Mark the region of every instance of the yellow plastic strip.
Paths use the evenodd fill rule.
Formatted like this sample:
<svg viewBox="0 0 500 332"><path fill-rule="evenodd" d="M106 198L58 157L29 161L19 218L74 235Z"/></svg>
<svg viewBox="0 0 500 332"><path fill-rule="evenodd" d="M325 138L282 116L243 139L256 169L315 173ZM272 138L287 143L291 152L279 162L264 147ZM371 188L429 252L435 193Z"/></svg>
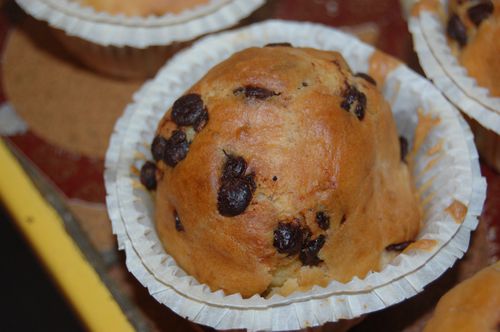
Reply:
<svg viewBox="0 0 500 332"><path fill-rule="evenodd" d="M132 326L96 272L88 262L81 251L64 228L62 219L52 207L43 198L7 147L0 138L0 198L7 208L20 229L24 234L55 280L90 331L118 331L125 332L134 330Z"/></svg>

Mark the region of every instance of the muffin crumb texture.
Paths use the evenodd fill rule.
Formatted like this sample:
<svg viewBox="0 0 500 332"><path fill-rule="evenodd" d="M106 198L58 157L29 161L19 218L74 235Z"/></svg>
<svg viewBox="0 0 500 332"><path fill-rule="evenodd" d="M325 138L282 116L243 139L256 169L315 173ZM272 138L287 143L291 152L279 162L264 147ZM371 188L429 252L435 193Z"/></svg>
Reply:
<svg viewBox="0 0 500 332"><path fill-rule="evenodd" d="M151 149L155 162L144 171L144 184L155 191L155 220L158 234L166 250L186 272L214 290L223 289L227 294L238 293L247 298L255 294L266 296L309 290L313 285L326 286L332 279L347 283L355 276L362 278L369 272L380 270L383 257L388 253L401 252L415 240L420 227L421 213L405 158L408 148L406 140L400 139L388 104L378 90L374 78L362 73L353 73L339 53L305 48L295 48L288 44L277 43L260 48L250 48L235 54L209 71L203 78L180 97L160 122Z"/></svg>

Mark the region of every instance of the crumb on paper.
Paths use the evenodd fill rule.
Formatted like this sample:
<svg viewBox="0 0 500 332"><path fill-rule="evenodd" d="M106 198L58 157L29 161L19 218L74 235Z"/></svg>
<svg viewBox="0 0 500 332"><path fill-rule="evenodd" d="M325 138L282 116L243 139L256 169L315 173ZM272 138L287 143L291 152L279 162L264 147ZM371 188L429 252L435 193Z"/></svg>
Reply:
<svg viewBox="0 0 500 332"><path fill-rule="evenodd" d="M442 151L444 144L444 139L440 139L438 142L427 151L427 155L430 156L431 156L438 153Z"/></svg>
<svg viewBox="0 0 500 332"><path fill-rule="evenodd" d="M466 205L459 201L455 199L445 210L448 214L450 214L457 224L458 223L462 223L464 220L468 210Z"/></svg>

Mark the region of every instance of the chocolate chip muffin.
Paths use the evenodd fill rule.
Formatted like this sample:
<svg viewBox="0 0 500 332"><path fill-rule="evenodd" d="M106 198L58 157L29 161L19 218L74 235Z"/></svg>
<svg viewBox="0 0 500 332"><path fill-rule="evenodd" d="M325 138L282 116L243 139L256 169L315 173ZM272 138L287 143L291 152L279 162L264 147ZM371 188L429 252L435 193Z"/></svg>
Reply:
<svg viewBox="0 0 500 332"><path fill-rule="evenodd" d="M460 63L466 68L469 75L475 78L479 85L489 89L491 96L500 96L500 59L500 0L487 1L481 0L453 0L449 2L449 12L446 29L449 42L453 52L457 57Z"/></svg>
<svg viewBox="0 0 500 332"><path fill-rule="evenodd" d="M424 332L453 332L457 331L466 332L496 332L500 330L500 261L480 271L473 276L452 289L441 298L435 310L433 317L425 327Z"/></svg>
<svg viewBox="0 0 500 332"><path fill-rule="evenodd" d="M416 236L420 228L421 214L405 158L407 147L405 139L399 139L389 105L377 89L375 80L365 74L352 72L339 53L305 48L295 48L288 44L272 44L261 48L250 48L235 54L215 67L176 101L160 122L151 147L154 162L147 162L141 172L141 180L148 189L155 190L155 218L158 234L166 250L186 272L214 290L221 289L228 293L240 293L245 297L278 293L285 295L297 290L306 290L315 285L325 286L332 280L347 282L355 276L361 277L382 267L383 258L403 250Z"/></svg>

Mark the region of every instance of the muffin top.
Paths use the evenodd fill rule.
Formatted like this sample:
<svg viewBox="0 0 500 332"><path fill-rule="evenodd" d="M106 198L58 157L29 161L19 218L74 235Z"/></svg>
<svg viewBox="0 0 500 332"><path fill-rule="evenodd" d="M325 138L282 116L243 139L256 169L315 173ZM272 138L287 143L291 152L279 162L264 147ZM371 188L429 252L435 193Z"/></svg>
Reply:
<svg viewBox="0 0 500 332"><path fill-rule="evenodd" d="M449 13L446 30L451 48L461 64L467 69L469 75L475 78L479 85L489 89L492 96L500 96L500 59L500 0L487 1L471 0L473 1L453 0L449 2Z"/></svg>
<svg viewBox="0 0 500 332"><path fill-rule="evenodd" d="M403 250L416 236L420 227L421 214L405 159L407 145L405 139L399 139L389 106L376 87L376 82L366 74L354 74L339 53L279 44L241 51L215 67L176 101L160 122L151 149L155 161L146 163L141 172L141 181L150 189L156 189L155 219L158 234L166 250L184 270L214 290L221 289L228 293L240 293L246 297L256 294L268 295L276 292L285 295L297 290L306 290L315 285L325 286L331 279L345 282L379 268L385 255Z"/></svg>
<svg viewBox="0 0 500 332"><path fill-rule="evenodd" d="M497 332L500 326L500 261L477 273L472 277L459 284L441 298L435 310L434 315L425 327L424 332L453 332L457 331L466 332L474 332L478 331L487 332Z"/></svg>
<svg viewBox="0 0 500 332"><path fill-rule="evenodd" d="M159 16L168 13L172 13L176 14L186 10L191 9L197 6L207 4L210 0L185 0L181 1L173 0L143 0L139 1L135 0L81 0L82 4L93 7L96 11L105 12L111 14L123 14L127 16L142 16L157 15Z"/></svg>

